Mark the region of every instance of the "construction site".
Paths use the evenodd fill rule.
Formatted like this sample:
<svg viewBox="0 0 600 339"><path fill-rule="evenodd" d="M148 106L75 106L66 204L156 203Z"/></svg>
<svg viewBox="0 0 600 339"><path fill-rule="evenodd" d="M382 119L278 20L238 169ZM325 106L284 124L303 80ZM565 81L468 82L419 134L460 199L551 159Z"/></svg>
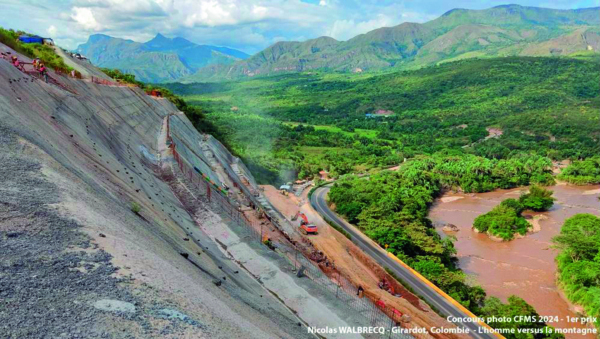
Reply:
<svg viewBox="0 0 600 339"><path fill-rule="evenodd" d="M429 333L431 327L454 327L347 238L327 223L309 204L310 182L298 184L296 194L286 194L271 186L259 186L246 166L211 135L198 133L188 118L166 99L114 81L85 60L71 57L57 48L57 53L82 76L74 77L48 70L48 82L26 66L33 61L0 43L0 141L1 145L0 226L0 333L9 338L233 338L337 338L455 338L464 336ZM310 328L370 327L383 329L380 333L314 334ZM25 67L14 67L9 60L16 55ZM412 330L413 334L400 333L392 328Z"/></svg>

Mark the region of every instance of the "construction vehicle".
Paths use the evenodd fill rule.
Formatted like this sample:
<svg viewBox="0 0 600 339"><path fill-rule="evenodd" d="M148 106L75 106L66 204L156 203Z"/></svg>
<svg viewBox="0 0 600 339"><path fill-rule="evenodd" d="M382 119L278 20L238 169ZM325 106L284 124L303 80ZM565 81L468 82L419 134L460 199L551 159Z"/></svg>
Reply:
<svg viewBox="0 0 600 339"><path fill-rule="evenodd" d="M293 219L295 219L299 218L300 220L299 226L302 233L306 235L309 234L318 234L318 229L316 225L312 224L310 224L307 217L304 213L300 212L299 211Z"/></svg>
<svg viewBox="0 0 600 339"><path fill-rule="evenodd" d="M395 295L393 286L392 286L386 278L384 278L379 281L378 286L379 288L384 290L390 293L390 294Z"/></svg>

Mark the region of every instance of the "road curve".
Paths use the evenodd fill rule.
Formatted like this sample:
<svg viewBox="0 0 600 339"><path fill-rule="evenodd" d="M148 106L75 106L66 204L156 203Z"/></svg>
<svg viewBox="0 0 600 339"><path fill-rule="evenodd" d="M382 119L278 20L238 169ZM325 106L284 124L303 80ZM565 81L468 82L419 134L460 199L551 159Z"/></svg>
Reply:
<svg viewBox="0 0 600 339"><path fill-rule="evenodd" d="M311 206L322 216L328 219L342 228L352 236L352 241L382 266L388 268L393 272L425 300L436 308L444 315L465 319L471 317L462 311L416 276L409 270L388 256L387 252L373 242L368 240L353 226L341 218L329 208L325 198L330 188L327 186L315 189L310 199ZM474 338L498 338L495 334L485 332L485 328L478 323L470 322L454 322L459 327L464 328L470 331L469 335Z"/></svg>

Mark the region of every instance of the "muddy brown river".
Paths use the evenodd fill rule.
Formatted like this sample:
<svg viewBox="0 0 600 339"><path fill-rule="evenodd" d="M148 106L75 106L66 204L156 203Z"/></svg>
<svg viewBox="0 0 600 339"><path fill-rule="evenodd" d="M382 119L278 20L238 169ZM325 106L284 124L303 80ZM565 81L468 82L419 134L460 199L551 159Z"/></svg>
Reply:
<svg viewBox="0 0 600 339"><path fill-rule="evenodd" d="M549 188L554 191L554 196L557 200L549 212L532 213L539 222L540 231L509 242L497 242L490 239L487 235L475 233L471 229L474 219L479 215L489 211L503 200L509 198L518 198L524 188L496 191L488 193L475 194L449 193L436 201L431 210L429 216L436 226L436 230L443 236L447 234L441 228L446 222L458 226L459 231L451 233L457 237L455 244L460 267L487 291L488 295L498 297L504 301L511 295L516 295L526 300L543 316L557 316L563 320L549 325L560 328L582 327L566 321L567 316L574 317L578 316L563 297L555 284L556 266L554 260L557 250L550 248L552 237L558 234L565 219L579 213L591 213L600 216L600 186L573 186L561 184ZM567 335L568 338L582 338L582 335Z"/></svg>

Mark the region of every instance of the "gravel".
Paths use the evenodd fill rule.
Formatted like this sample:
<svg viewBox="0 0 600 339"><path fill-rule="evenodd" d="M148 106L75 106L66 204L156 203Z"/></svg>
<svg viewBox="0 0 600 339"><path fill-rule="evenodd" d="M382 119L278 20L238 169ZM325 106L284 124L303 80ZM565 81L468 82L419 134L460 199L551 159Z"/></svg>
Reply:
<svg viewBox="0 0 600 339"><path fill-rule="evenodd" d="M0 126L0 212L0 331L2 338L134 338L158 337L178 332L181 326L201 326L188 317L166 317L162 314L151 315L161 306L149 304L133 295L123 278L115 278L113 274L118 270L111 263L111 255L96 248L89 237L80 231L81 225L70 219L60 216L50 205L59 202L58 188L41 176L41 164L22 154L16 137L9 129ZM157 329L151 326L153 319L166 319L172 323ZM122 331L116 323L128 324L128 331Z"/></svg>

